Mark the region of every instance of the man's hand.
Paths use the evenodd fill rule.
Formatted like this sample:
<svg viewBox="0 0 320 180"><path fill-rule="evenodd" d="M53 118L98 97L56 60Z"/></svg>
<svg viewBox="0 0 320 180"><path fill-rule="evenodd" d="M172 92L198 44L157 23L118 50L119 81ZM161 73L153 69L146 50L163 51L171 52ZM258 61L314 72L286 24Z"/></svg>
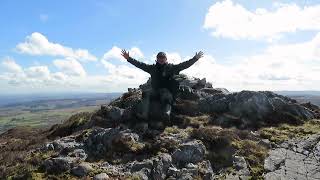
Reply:
<svg viewBox="0 0 320 180"><path fill-rule="evenodd" d="M121 52L123 53L121 55L127 60L130 58L129 51L126 51L124 48Z"/></svg>
<svg viewBox="0 0 320 180"><path fill-rule="evenodd" d="M204 53L202 51L198 51L200 52L197 52L193 58L197 59L197 60L203 57Z"/></svg>

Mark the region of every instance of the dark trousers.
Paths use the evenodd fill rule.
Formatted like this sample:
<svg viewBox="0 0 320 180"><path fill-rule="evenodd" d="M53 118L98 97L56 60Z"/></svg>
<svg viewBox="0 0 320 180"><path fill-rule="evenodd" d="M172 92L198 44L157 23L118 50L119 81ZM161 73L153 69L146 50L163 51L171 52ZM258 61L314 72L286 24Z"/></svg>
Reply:
<svg viewBox="0 0 320 180"><path fill-rule="evenodd" d="M142 92L142 115L146 118L148 118L150 106L150 102L153 101L159 101L161 105L163 108L167 108L166 106L169 104L171 106L173 102L173 96L171 92L168 89L164 88L158 89L156 90L151 88L146 90ZM170 110L171 112L171 109Z"/></svg>

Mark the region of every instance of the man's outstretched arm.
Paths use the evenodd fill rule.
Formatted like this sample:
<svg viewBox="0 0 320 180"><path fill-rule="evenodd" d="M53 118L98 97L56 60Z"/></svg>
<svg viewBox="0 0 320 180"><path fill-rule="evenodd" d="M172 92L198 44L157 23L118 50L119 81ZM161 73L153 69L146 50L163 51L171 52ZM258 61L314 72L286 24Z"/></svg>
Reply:
<svg viewBox="0 0 320 180"><path fill-rule="evenodd" d="M127 50L122 50L122 55L128 62L137 67L143 70L144 71L149 73L151 68L151 65L146 64L142 62L138 61L131 57L130 58L129 52L125 51Z"/></svg>
<svg viewBox="0 0 320 180"><path fill-rule="evenodd" d="M200 52L196 53L194 57L187 61L180 63L176 65L175 64L175 68L176 72L179 72L190 67L191 66L196 62L202 57L203 57L203 53L204 54L201 50Z"/></svg>

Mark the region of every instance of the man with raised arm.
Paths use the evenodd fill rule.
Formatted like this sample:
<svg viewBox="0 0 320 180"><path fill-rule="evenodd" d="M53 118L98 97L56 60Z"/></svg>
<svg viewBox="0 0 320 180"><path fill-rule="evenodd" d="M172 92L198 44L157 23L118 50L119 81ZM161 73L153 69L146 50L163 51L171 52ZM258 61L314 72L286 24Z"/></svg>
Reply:
<svg viewBox="0 0 320 180"><path fill-rule="evenodd" d="M144 119L147 119L149 114L149 109L150 97L156 97L156 96L160 97L160 102L164 111L166 115L165 119L170 120L171 106L174 100L173 95L175 96L176 90L176 83L173 77L181 71L190 67L202 57L204 56L202 51L196 53L194 57L187 61L177 64L168 63L166 55L164 52L159 52L156 57L156 64L147 64L136 60L129 56L129 52L125 50L122 50L122 56L130 63L148 73L151 75L151 89L143 92L142 96L142 100L143 112L139 116Z"/></svg>

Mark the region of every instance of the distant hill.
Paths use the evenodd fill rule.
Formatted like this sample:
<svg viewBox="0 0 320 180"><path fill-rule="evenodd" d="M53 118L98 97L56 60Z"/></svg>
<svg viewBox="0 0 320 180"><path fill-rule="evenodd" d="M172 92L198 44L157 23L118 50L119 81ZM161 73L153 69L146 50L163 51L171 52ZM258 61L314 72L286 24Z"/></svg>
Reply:
<svg viewBox="0 0 320 180"><path fill-rule="evenodd" d="M287 96L320 96L320 91L272 91L278 94L279 94Z"/></svg>
<svg viewBox="0 0 320 180"><path fill-rule="evenodd" d="M89 93L85 94L60 94L38 95L24 95L0 96L0 134L6 130L18 126L22 126L29 125L27 126L37 127L50 126L54 124L61 123L65 120L69 118L72 114L82 112L89 112L93 111L103 104L106 104L112 100L120 96L121 93Z"/></svg>
<svg viewBox="0 0 320 180"><path fill-rule="evenodd" d="M75 99L92 98L96 98L113 97L117 97L121 95L123 93L117 92L113 93L59 93L55 94L51 93L52 94L22 94L4 95L0 95L0 106L13 105L18 103L22 103L35 101L48 100L67 99Z"/></svg>
<svg viewBox="0 0 320 180"><path fill-rule="evenodd" d="M291 97L292 98L297 100L297 101L302 103L309 102L318 106L320 106L320 91L274 91L275 93Z"/></svg>

